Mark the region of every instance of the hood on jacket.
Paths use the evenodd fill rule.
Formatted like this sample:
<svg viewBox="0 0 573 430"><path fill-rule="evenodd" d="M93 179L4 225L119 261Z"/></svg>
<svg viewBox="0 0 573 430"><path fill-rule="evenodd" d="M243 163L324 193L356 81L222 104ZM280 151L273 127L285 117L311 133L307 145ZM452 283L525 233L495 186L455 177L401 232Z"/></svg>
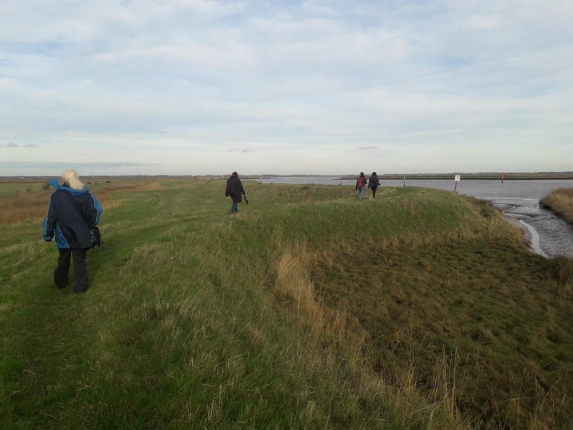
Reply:
<svg viewBox="0 0 573 430"><path fill-rule="evenodd" d="M80 196L86 194L88 191L88 189L84 187L82 190L76 190L66 186L60 186L57 180L52 178L49 182L49 184L55 188L57 190L64 190L71 193L72 195L76 196Z"/></svg>

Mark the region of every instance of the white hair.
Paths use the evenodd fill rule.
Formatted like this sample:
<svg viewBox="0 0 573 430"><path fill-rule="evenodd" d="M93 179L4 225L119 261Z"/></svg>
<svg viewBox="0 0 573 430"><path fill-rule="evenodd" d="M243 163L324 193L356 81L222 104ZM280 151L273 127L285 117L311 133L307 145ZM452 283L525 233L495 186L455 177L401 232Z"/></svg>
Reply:
<svg viewBox="0 0 573 430"><path fill-rule="evenodd" d="M84 188L84 184L80 181L79 177L76 171L72 169L67 169L62 173L61 177L64 182L68 184L70 188L80 191Z"/></svg>

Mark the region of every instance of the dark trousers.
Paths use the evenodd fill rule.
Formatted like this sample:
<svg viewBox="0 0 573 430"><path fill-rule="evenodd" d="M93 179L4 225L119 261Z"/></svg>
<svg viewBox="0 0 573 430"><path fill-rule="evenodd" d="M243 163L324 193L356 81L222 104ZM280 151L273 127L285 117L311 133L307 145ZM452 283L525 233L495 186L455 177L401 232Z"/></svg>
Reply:
<svg viewBox="0 0 573 430"><path fill-rule="evenodd" d="M74 292L79 293L85 292L89 288L86 261L86 249L65 249L59 248L58 265L54 271L54 280L57 287L61 289L66 288L70 266L70 260L73 259L73 267L72 284Z"/></svg>
<svg viewBox="0 0 573 430"><path fill-rule="evenodd" d="M375 198L377 187L371 187L372 193L372 197Z"/></svg>

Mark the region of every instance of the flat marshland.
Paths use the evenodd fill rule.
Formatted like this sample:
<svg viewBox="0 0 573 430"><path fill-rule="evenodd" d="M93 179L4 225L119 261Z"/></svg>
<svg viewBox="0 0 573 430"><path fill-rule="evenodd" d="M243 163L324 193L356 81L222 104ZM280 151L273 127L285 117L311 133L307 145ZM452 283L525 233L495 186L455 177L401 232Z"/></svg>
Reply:
<svg viewBox="0 0 573 430"><path fill-rule="evenodd" d="M545 259L530 252L521 240L521 231L508 223L485 202L427 188L382 188L375 200L357 201L354 187L244 183L250 203L239 205L240 214L229 216L230 202L224 198L224 179L141 179L87 184L104 206L100 227L106 247L88 252L90 288L83 296L56 289L51 278L58 254L53 244L43 243L40 229L50 192L40 182L23 185L17 196L9 191L17 185L0 182L0 428L81 429L85 428L182 429L319 429L548 429L573 428L573 262L567 258Z"/></svg>

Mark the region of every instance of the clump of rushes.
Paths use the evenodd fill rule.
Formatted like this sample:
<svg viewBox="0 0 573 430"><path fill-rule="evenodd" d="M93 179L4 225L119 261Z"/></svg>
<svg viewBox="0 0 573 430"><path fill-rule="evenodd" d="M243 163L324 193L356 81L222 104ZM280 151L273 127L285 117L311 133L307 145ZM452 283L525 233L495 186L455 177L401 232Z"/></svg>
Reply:
<svg viewBox="0 0 573 430"><path fill-rule="evenodd" d="M541 204L551 209L557 213L570 223L573 224L573 188L562 188L553 191L542 199L540 201Z"/></svg>
<svg viewBox="0 0 573 430"><path fill-rule="evenodd" d="M573 347L573 262L566 258L547 260L528 251L519 232L485 202L427 188L382 188L374 201L357 202L354 187L317 185L300 186L243 182L251 203L231 218L222 179L138 179L111 184L100 226L107 248L89 252L90 291L80 297L52 285L52 272L57 254L52 245L41 242L40 217L0 227L0 428L236 428L423 429L510 428L547 429L572 427Z"/></svg>

